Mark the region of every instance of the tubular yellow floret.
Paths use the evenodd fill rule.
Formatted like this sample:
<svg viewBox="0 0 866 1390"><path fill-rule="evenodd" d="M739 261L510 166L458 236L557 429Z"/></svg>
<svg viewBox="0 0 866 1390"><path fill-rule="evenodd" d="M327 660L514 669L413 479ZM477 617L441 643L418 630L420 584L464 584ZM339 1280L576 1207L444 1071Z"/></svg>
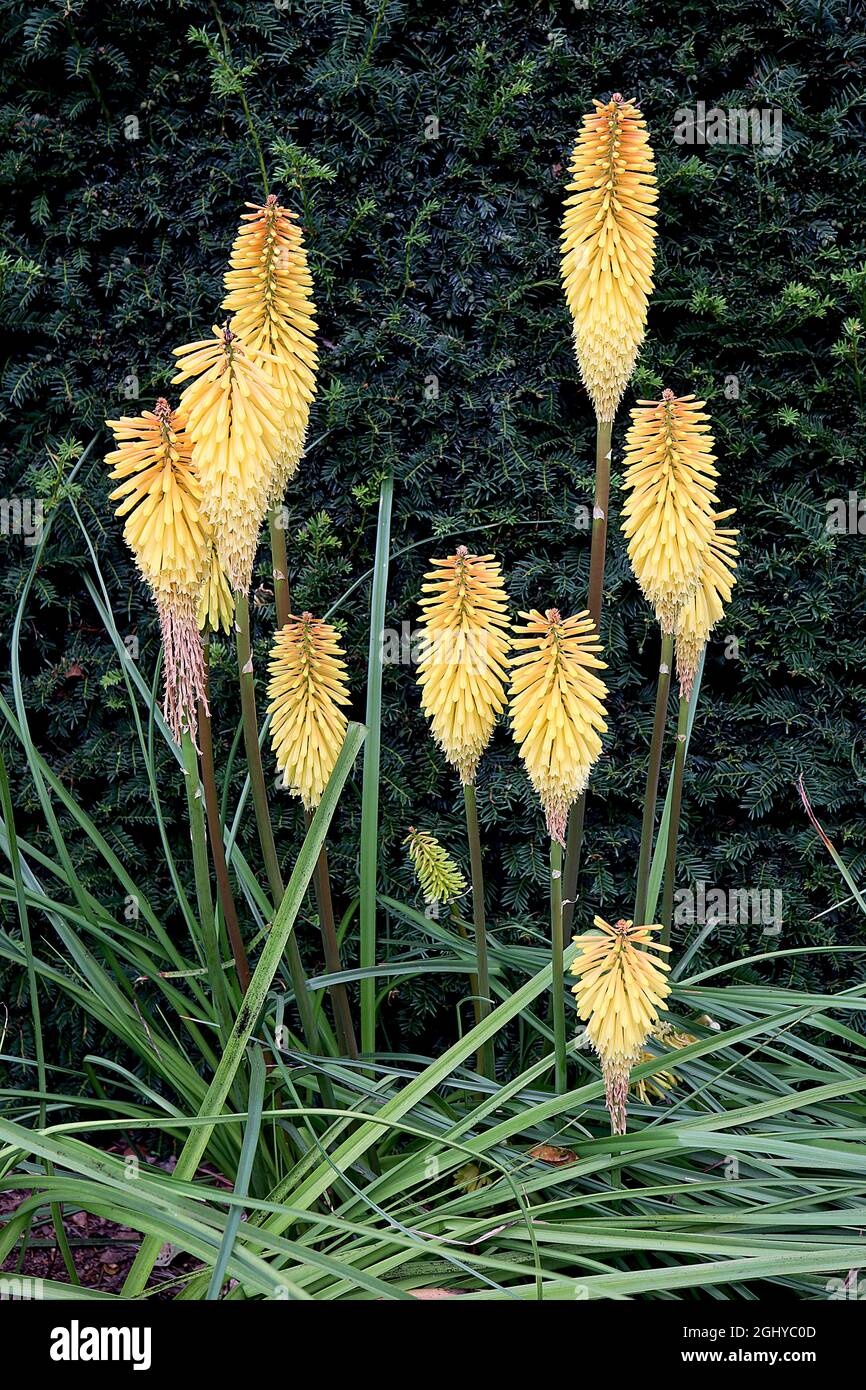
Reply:
<svg viewBox="0 0 866 1390"><path fill-rule="evenodd" d="M573 322L575 348L581 376L600 420L611 421L631 375L645 334L648 299L653 287L656 187L653 156L643 118L637 106L616 93L608 103L594 101L594 111L585 115L572 158L562 234L562 279Z"/></svg>
<svg viewBox="0 0 866 1390"><path fill-rule="evenodd" d="M122 480L109 497L119 503L115 514L125 517L124 538L135 556L136 564L153 593L159 614L164 651L165 717L178 741L186 729L196 738L198 700L205 701L202 646L196 621L196 607L206 565L206 524L201 514L201 489L192 467L192 447L184 416L160 398L153 409L136 416L107 421L118 447L106 456L113 480Z"/></svg>
<svg viewBox="0 0 866 1390"><path fill-rule="evenodd" d="M276 632L271 654L268 690L272 748L287 787L301 799L306 810L312 811L319 803L344 742L347 720L341 707L350 703L343 652L337 631L331 625L304 612Z"/></svg>
<svg viewBox="0 0 866 1390"><path fill-rule="evenodd" d="M514 647L524 653L513 658L510 709L513 733L531 781L541 801L550 836L563 845L568 812L572 804L585 789L592 767L602 751L600 734L606 731L604 702L608 690L595 672L607 667L595 654L602 649L587 611L564 620L554 608L543 614L536 610L520 614L526 624L514 627Z"/></svg>
<svg viewBox="0 0 866 1390"><path fill-rule="evenodd" d="M234 614L234 600L227 577L220 563L212 533L208 527L208 538L206 544L207 555L204 576L199 595L197 611L197 624L202 631L206 628L214 634L221 630L228 634L232 629Z"/></svg>
<svg viewBox="0 0 866 1390"><path fill-rule="evenodd" d="M663 930L658 924L635 927L631 921L619 920L614 927L597 915L594 919L595 932L584 933L574 939L580 950L571 963L571 971L579 980L573 988L579 1016L587 1025L586 1034L601 1062L613 1133L624 1134L630 1072L640 1059L646 1041L659 1022L658 1014L671 990L664 976L669 966L649 953L653 950L667 953L669 948L652 939L651 933Z"/></svg>
<svg viewBox="0 0 866 1390"><path fill-rule="evenodd" d="M654 607L664 632L673 633L678 610L697 586L713 532L713 506L717 500L715 490L714 443L702 402L689 395L678 399L667 389L659 402L640 401L632 410L625 451L626 472L623 486L630 494L624 506L622 528L629 542L628 549L633 570L644 595Z"/></svg>
<svg viewBox="0 0 866 1390"><path fill-rule="evenodd" d="M734 542L739 531L717 525L734 514L734 508L712 515L713 530L696 587L682 605L677 615L675 631L675 648L677 669L683 698L689 699L701 654L715 625L723 615L724 605L730 602L733 587L736 581L735 571L738 552Z"/></svg>
<svg viewBox="0 0 866 1390"><path fill-rule="evenodd" d="M509 650L507 600L500 569L492 555L474 556L463 545L448 559L432 561L423 589L421 623L424 631L417 679L422 692L422 708L430 720L433 737L465 784L474 783L478 762L490 738L497 715L504 709L507 654Z"/></svg>
<svg viewBox="0 0 866 1390"><path fill-rule="evenodd" d="M226 272L223 308L232 314L231 330L239 335L279 395L281 403L281 439L270 482L268 504L278 503L302 456L311 402L315 393L317 358L314 336L316 328L311 279L302 234L291 211L281 206L273 194L261 205L246 203L251 212L245 213L231 252L230 269Z"/></svg>
<svg viewBox="0 0 866 1390"><path fill-rule="evenodd" d="M193 463L201 485L203 510L212 529L219 557L234 590L246 593L249 589L258 534L267 506L274 461L280 448L282 408L280 395L240 339L227 325L213 328L213 338L194 342L174 350L179 360L175 382L189 381L181 396L181 406L187 418L187 429L193 444Z"/></svg>

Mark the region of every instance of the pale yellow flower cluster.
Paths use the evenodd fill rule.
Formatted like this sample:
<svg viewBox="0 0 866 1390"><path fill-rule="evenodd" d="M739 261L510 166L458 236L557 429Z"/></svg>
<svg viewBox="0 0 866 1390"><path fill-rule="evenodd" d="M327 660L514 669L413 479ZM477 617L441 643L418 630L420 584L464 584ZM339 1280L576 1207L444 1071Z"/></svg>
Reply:
<svg viewBox="0 0 866 1390"><path fill-rule="evenodd" d="M280 396L280 444L273 462L268 503L280 502L289 479L294 475L302 455L310 409L316 386L315 308L312 298L312 282L302 235L293 214L270 196L264 206L246 204L251 210L243 215L225 276L223 308L232 314L231 329L242 340Z"/></svg>
<svg viewBox="0 0 866 1390"><path fill-rule="evenodd" d="M505 683L509 646L507 600L499 566L491 555L475 556L463 545L448 559L431 561L432 568L424 578L421 619L423 636L418 672L424 712L430 720L433 737L450 763L456 768L464 784L473 784L480 757L489 742L497 716L506 707Z"/></svg>
<svg viewBox="0 0 866 1390"><path fill-rule="evenodd" d="M135 557L136 564L152 592L159 614L164 649L165 717L178 741L186 729L196 736L198 703L205 700L205 677L196 611L204 576L209 529L201 510L201 486L192 465L192 443L184 417L160 398L152 411L107 422L113 433L117 447L106 455L112 479L121 481L109 497L119 503L115 514L125 518L124 537Z"/></svg>
<svg viewBox="0 0 866 1390"><path fill-rule="evenodd" d="M587 612L565 619L554 609L521 613L524 623L509 628L508 601L499 566L491 555L474 556L462 545L450 558L432 561L424 586L421 619L424 634L418 678L424 712L430 720L434 738L465 783L474 783L478 762L491 737L497 716L507 706L506 683L510 671L510 714L514 738L533 786L540 798L551 837L562 843L568 810L586 786L591 769L601 752L606 688L595 672L605 668L595 630ZM509 659L510 647L521 653Z"/></svg>
<svg viewBox="0 0 866 1390"><path fill-rule="evenodd" d="M562 276L566 298L572 316L575 348L581 375L599 420L612 421L635 364L636 356L645 335L648 299L653 287L656 187L654 160L643 117L636 105L616 94L608 103L594 101L594 111L585 115L572 158L562 236Z"/></svg>
<svg viewBox="0 0 866 1390"><path fill-rule="evenodd" d="M602 649L587 611L563 620L557 609L549 609L543 614L535 610L520 614L525 623L515 629L514 646L521 654L513 659L510 710L513 734L531 782L542 803L550 836L563 845L569 808L587 786L590 773L602 750L601 734L606 732L605 712L606 686L594 672L607 668L596 654Z"/></svg>
<svg viewBox="0 0 866 1390"><path fill-rule="evenodd" d="M300 798L306 810L311 812L318 805L343 745L347 726L347 719L342 707L350 702L343 651L334 627L304 611L276 632L271 652L268 711L271 717L271 741L276 760L287 787Z"/></svg>
<svg viewBox="0 0 866 1390"><path fill-rule="evenodd" d="M173 383L185 383L176 412L162 399L152 411L108 422L118 447L105 458L121 485L111 495L126 520L124 534L158 605L166 654L166 715L176 736L196 728L195 702L204 698L203 653L198 628L229 631L234 617L234 593L249 591L258 536L267 508L278 502L300 459L315 382L314 307L303 239L291 213L270 195L262 206L248 203L232 250L223 305L234 317L211 330L213 336L175 349L178 369Z"/></svg>
<svg viewBox="0 0 866 1390"><path fill-rule="evenodd" d="M661 931L660 925L634 926L631 921L619 920L614 927L597 915L594 919L595 931L584 933L574 939L580 948L570 967L578 982L573 989L580 1018L586 1022L586 1034L601 1062L613 1133L624 1134L630 1072L640 1059L644 1045L659 1020L659 1011L671 990L665 976L669 966L649 953L653 950L667 953L669 948L652 939L651 933Z"/></svg>
<svg viewBox="0 0 866 1390"><path fill-rule="evenodd" d="M640 401L633 409L626 441L624 486L629 494L623 510L622 528L628 540L630 562L642 591L653 606L663 631L676 636L677 665L683 693L688 699L700 655L732 592L737 551L734 542L737 531L718 527L733 511L717 512L714 441L704 403L691 396L679 397L666 390L658 402Z"/></svg>

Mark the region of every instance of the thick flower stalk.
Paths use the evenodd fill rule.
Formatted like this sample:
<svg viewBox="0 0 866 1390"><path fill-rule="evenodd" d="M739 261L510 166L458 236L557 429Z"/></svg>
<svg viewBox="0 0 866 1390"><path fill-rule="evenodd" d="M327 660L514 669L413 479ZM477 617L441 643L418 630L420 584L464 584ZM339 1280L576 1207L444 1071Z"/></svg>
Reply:
<svg viewBox="0 0 866 1390"><path fill-rule="evenodd" d="M513 646L523 654L513 657L510 711L513 733L534 789L541 800L551 838L562 845L569 808L586 787L591 769L602 751L601 734L606 731L604 703L608 690L595 672L607 668L596 654L602 648L587 612L563 619L556 608L543 614L536 610L519 614L526 622L514 628Z"/></svg>
<svg viewBox="0 0 866 1390"><path fill-rule="evenodd" d="M594 101L594 111L585 115L572 158L562 234L562 280L573 323L575 348L581 376L600 421L612 421L633 369L646 329L647 306L652 287L657 193L653 157L643 117L635 104L616 94L606 103Z"/></svg>
<svg viewBox="0 0 866 1390"><path fill-rule="evenodd" d="M350 703L345 664L338 634L331 625L304 612L276 632L271 654L268 693L272 748L286 785L303 803L305 810L311 812L318 806L345 739L347 719L341 707Z"/></svg>
<svg viewBox="0 0 866 1390"><path fill-rule="evenodd" d="M315 306L312 299L312 284L302 234L293 213L280 205L274 195L269 195L262 206L249 202L234 243L225 280L226 295L222 307L232 315L231 330L239 336L279 396L281 404L279 449L273 461L268 498L269 505L280 501L302 455L311 404L316 387Z"/></svg>
<svg viewBox="0 0 866 1390"><path fill-rule="evenodd" d="M404 841L412 863L415 876L427 902L446 904L468 891L465 878L452 858L432 834L411 827Z"/></svg>
<svg viewBox="0 0 866 1390"><path fill-rule="evenodd" d="M667 389L659 402L640 401L632 410L631 425L626 436L624 488L630 493L624 506L622 528L629 542L628 549L633 571L644 594L655 610L664 633L672 634L679 609L697 587L713 533L713 507L717 500L715 489L714 442L704 404L691 396L679 398Z"/></svg>
<svg viewBox="0 0 866 1390"><path fill-rule="evenodd" d="M735 543L738 530L720 527L718 523L732 517L734 509L712 514L713 529L696 586L678 611L675 628L675 652L682 699L689 700L701 654L715 625L723 615L724 605L730 602L733 587L736 582L735 570L738 552Z"/></svg>
<svg viewBox="0 0 866 1390"><path fill-rule="evenodd" d="M197 621L200 629L215 633L221 630L227 634L231 632L234 618L234 600L227 577L220 563L212 533L208 527L208 537L206 547L207 555L203 580L199 596L197 611Z"/></svg>
<svg viewBox="0 0 866 1390"><path fill-rule="evenodd" d="M499 566L492 555L474 556L462 545L445 560L433 559L423 587L421 622L423 633L418 675L424 713L429 718L434 739L459 774L463 785L474 785L478 762L491 736L496 718L506 704L505 683L508 646L508 601Z"/></svg>
<svg viewBox="0 0 866 1390"><path fill-rule="evenodd" d="M201 485L203 509L213 533L220 561L235 592L248 593L258 534L266 510L273 476L273 464L281 445L282 400L278 392L242 341L229 326L213 327L213 338L194 342L174 350L180 361L174 383L188 382L180 398L193 446L193 463Z"/></svg>
<svg viewBox="0 0 866 1390"><path fill-rule="evenodd" d="M166 400L160 398L153 409L136 416L107 421L118 447L106 456L112 480L122 480L109 497L119 503L115 514L125 517L124 538L135 556L136 564L153 593L160 620L164 653L165 717L178 743L187 730L195 741L197 730L196 702L206 704L203 656L196 612L206 564L206 524L201 514L201 488L191 465L192 445L182 413L173 411Z"/></svg>
<svg viewBox="0 0 866 1390"><path fill-rule="evenodd" d="M600 1058L613 1134L625 1134L630 1071L640 1060L646 1041L659 1022L659 1010L667 1009L664 1001L671 991L664 974L670 969L666 962L653 956L650 951L669 951L650 935L661 928L656 925L636 926L630 921L620 920L613 927L597 915L594 919L595 932L583 933L574 940L580 949L570 967L577 980L573 992L580 1018L586 1023L586 1036Z"/></svg>

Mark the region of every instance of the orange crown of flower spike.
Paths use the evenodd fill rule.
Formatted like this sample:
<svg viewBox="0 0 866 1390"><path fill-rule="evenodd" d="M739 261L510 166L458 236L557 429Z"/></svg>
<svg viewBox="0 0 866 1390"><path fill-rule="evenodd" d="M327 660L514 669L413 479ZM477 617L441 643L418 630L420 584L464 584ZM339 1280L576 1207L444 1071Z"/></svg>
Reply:
<svg viewBox="0 0 866 1390"><path fill-rule="evenodd" d="M433 737L465 784L474 783L478 762L490 739L497 716L504 709L508 649L508 601L499 566L492 555L476 556L460 545L454 555L442 560L431 559L432 569L426 573L421 603L423 636L418 672L423 711L430 721Z"/></svg>
<svg viewBox="0 0 866 1390"><path fill-rule="evenodd" d="M198 702L206 703L202 645L196 620L196 608L205 572L207 525L201 513L201 490L192 466L192 448L182 413L173 411L166 400L160 398L152 411L107 422L114 434L117 447L105 457L113 480L122 480L109 496L119 504L116 515L125 517L124 537L135 557L137 566L153 592L160 620L164 653L165 717L178 742L187 729L196 738Z"/></svg>
<svg viewBox="0 0 866 1390"><path fill-rule="evenodd" d="M293 618L275 634L269 667L270 675L268 690L272 748L285 783L309 812L318 805L344 743L347 723L342 707L350 702L343 652L337 631L331 625L305 612Z"/></svg>
<svg viewBox="0 0 866 1390"><path fill-rule="evenodd" d="M563 620L557 608L543 614L536 610L519 614L526 623L514 627L514 648L522 653L511 661L510 716L515 740L531 781L541 801L550 837L564 844L566 822L570 806L585 789L592 769L602 750L600 734L606 731L604 702L608 691L595 671L607 668L597 655L602 648L588 611Z"/></svg>
<svg viewBox="0 0 866 1390"><path fill-rule="evenodd" d="M314 338L316 327L311 279L302 234L293 213L270 194L263 205L247 203L250 212L243 214L225 277L223 308L232 314L231 328L242 340L281 398L281 437L270 480L268 504L279 501L302 456L311 403L316 389L317 353Z"/></svg>
<svg viewBox="0 0 866 1390"><path fill-rule="evenodd" d="M587 1025L586 1034L601 1062L613 1133L624 1134L630 1072L640 1059L641 1053L671 990L664 973L669 969L667 963L652 956L651 951L669 952L669 948L654 940L651 934L662 929L658 924L637 927L629 920L619 920L614 927L598 916L593 919L596 930L573 938L579 949L570 966L578 981L573 988L579 1016Z"/></svg>
<svg viewBox="0 0 866 1390"><path fill-rule="evenodd" d="M645 333L648 299L653 287L656 187L653 156L643 116L636 105L616 94L606 103L594 101L594 111L585 115L572 158L562 234L562 280L573 323L575 348L581 376L600 420L611 421L631 375Z"/></svg>
<svg viewBox="0 0 866 1390"><path fill-rule="evenodd" d="M630 493L623 508L622 529L627 538L630 562L643 593L655 609L664 632L673 632L678 610L698 584L713 533L713 507L717 500L715 489L714 442L704 404L690 395L679 398L667 389L659 402L639 401L631 413L631 424L626 436L624 489Z"/></svg>

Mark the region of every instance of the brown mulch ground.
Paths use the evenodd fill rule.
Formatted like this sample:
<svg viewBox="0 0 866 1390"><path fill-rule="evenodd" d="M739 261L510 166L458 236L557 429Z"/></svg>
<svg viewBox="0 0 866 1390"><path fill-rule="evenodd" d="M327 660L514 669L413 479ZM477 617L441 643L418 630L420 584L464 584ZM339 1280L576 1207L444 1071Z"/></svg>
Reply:
<svg viewBox="0 0 866 1390"><path fill-rule="evenodd" d="M63 1223L78 1278L83 1287L109 1293L119 1294L141 1241L140 1233L90 1213L68 1208L63 1211ZM18 1271L19 1251L14 1251L0 1266L0 1273L13 1273L65 1283L71 1283L57 1240L51 1216L30 1227L25 1259ZM151 1278L151 1286L164 1285L164 1291L152 1296L165 1299L172 1298L200 1265L189 1255L165 1247ZM25 1189L0 1192L0 1230L30 1193ZM134 1154L142 1161L172 1172L175 1162L173 1158L164 1161L148 1157L133 1149L118 1147L111 1150L123 1157ZM212 1183L225 1181L209 1170L202 1170L200 1176Z"/></svg>

